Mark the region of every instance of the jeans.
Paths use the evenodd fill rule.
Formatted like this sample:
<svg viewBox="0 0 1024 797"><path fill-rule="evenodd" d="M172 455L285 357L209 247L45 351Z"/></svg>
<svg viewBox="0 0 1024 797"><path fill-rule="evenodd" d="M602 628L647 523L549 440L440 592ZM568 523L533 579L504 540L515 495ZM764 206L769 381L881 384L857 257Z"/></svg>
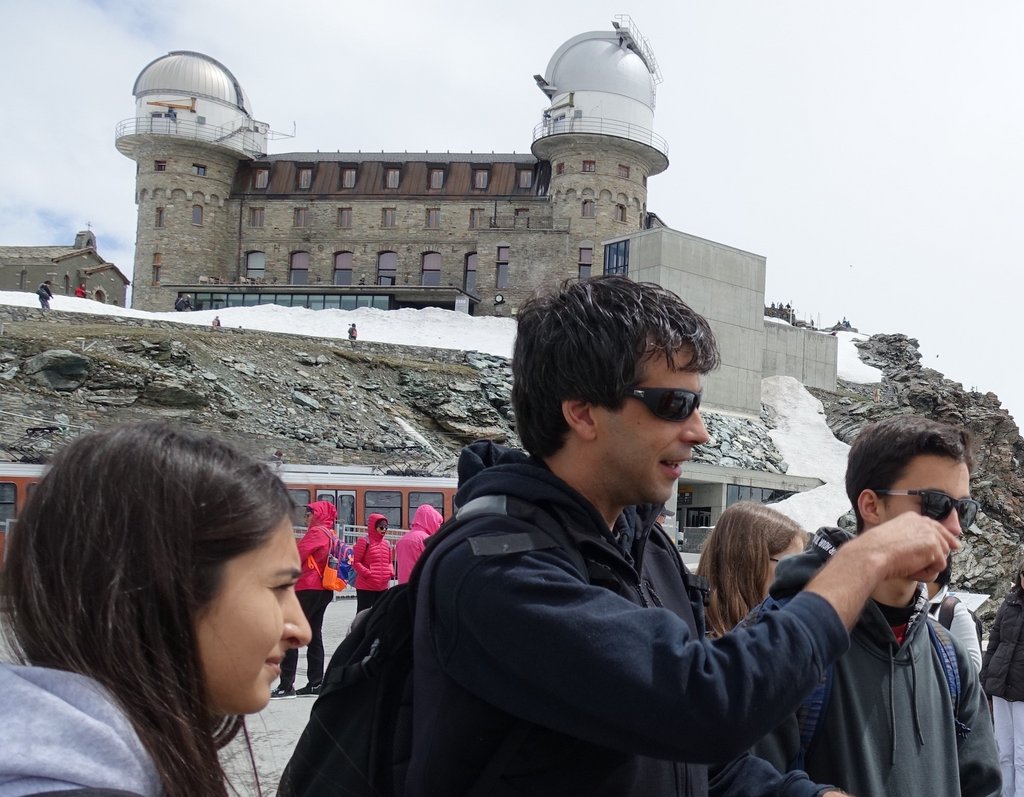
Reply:
<svg viewBox="0 0 1024 797"><path fill-rule="evenodd" d="M307 668L306 672L308 685L314 687L319 687L323 679L324 665L324 651L322 633L322 625L325 612L333 597L333 590L297 590L296 595L305 616L310 626L312 634L306 653ZM287 690L293 688L298 664L298 649L292 648L287 651L281 664L280 687Z"/></svg>

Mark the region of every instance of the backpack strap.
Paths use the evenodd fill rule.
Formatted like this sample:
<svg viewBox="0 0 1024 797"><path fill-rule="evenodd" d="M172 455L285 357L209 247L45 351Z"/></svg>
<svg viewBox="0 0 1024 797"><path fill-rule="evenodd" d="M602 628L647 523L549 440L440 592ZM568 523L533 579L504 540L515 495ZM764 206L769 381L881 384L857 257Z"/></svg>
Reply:
<svg viewBox="0 0 1024 797"><path fill-rule="evenodd" d="M951 629L954 614L956 606L960 601L954 596L948 595L943 598L940 604L937 620L947 629Z"/></svg>
<svg viewBox="0 0 1024 797"><path fill-rule="evenodd" d="M937 623L927 622L929 634L933 649L942 667L952 703L957 740L963 740L971 731L970 727L961 722L959 717L961 682L956 653L952 638L946 628Z"/></svg>

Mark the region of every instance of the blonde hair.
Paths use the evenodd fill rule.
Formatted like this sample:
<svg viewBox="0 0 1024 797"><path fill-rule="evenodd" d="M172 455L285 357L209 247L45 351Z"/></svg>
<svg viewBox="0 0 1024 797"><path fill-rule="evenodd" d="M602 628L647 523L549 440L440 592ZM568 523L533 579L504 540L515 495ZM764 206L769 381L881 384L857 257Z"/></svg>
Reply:
<svg viewBox="0 0 1024 797"><path fill-rule="evenodd" d="M740 502L732 505L724 511L705 543L697 572L710 582L710 596L706 614L708 635L717 638L729 631L766 597L766 584L770 570L770 559L782 552L796 539L806 542L806 533L797 523L780 512L762 504L751 502Z"/></svg>

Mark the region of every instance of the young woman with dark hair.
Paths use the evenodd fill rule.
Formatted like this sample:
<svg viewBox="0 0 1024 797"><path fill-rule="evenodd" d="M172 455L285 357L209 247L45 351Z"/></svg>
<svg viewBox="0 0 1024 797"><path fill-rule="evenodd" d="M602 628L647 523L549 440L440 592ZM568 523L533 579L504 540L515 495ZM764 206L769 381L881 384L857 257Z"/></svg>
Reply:
<svg viewBox="0 0 1024 797"><path fill-rule="evenodd" d="M736 625L768 595L769 588L774 578L776 565L781 559L803 552L808 536L797 523L777 510L755 502L739 502L730 506L722 513L703 548L697 573L707 579L711 587L706 614L707 634L713 638L721 637Z"/></svg>
<svg viewBox="0 0 1024 797"><path fill-rule="evenodd" d="M265 467L212 438L179 431L158 422L86 434L61 451L35 490L9 539L0 590L4 630L17 664L0 664L0 694L4 695L4 754L0 758L0 796L109 789L152 797L205 797L230 793L217 753L244 726L241 715L263 709L286 652L307 642L311 634L293 590L301 571L290 519L292 505L284 485Z"/></svg>

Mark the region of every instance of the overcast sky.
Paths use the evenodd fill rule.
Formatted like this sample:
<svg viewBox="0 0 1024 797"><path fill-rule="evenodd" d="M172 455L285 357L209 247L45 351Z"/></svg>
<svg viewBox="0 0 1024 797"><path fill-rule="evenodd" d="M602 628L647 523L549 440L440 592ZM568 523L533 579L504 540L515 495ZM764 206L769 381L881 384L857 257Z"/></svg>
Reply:
<svg viewBox="0 0 1024 797"><path fill-rule="evenodd" d="M67 244L90 221L103 256L130 272L135 232L134 163L114 150L116 122L134 115L133 81L148 62L174 49L205 52L230 68L249 95L256 118L293 137L271 141L271 153L318 150L527 152L546 100L532 80L563 41L586 30L608 30L614 14L629 13L651 44L665 80L659 87L654 129L669 141L670 169L649 182L648 207L676 229L767 256L766 301L791 302L801 316L829 325L845 316L864 332L902 332L920 340L924 363L977 390L995 392L1018 420L1024 419L1024 373L1018 362L1021 251L1024 234L1024 46L1024 4L1016 0L915 0L845 3L810 0L635 0L629 7L600 0L356 3L327 0L185 0L153 5L126 0L2 0L3 168L0 173L0 245Z"/></svg>

